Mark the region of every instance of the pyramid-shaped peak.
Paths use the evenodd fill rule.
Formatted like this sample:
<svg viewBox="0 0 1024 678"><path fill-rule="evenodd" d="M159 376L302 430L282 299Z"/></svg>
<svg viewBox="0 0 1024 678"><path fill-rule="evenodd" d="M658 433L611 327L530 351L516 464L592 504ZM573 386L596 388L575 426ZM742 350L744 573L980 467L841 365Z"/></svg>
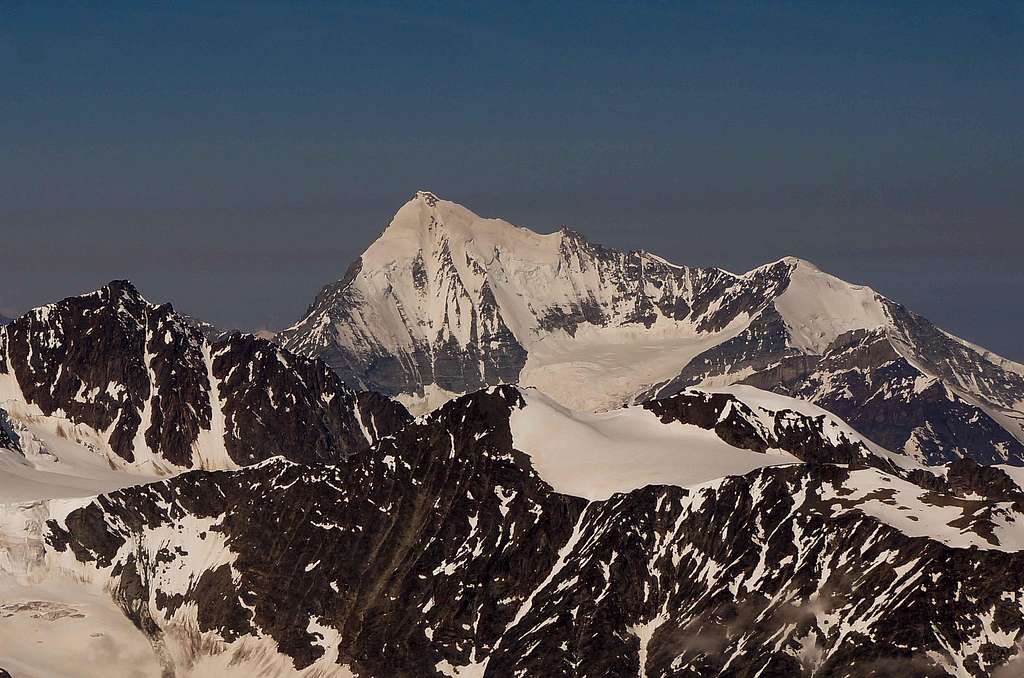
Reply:
<svg viewBox="0 0 1024 678"><path fill-rule="evenodd" d="M413 196L413 200L422 202L431 207L435 207L439 200L436 194L430 191L424 190L420 190Z"/></svg>
<svg viewBox="0 0 1024 678"><path fill-rule="evenodd" d="M129 279L115 279L104 285L102 289L106 289L116 295L143 298L137 287Z"/></svg>
<svg viewBox="0 0 1024 678"><path fill-rule="evenodd" d="M438 197L435 193L421 189L401 207L381 234L360 257L362 270L386 269L420 259L427 259L446 251L456 256L459 261L470 259L484 261L493 259L495 252L517 255L551 264L557 260L563 233L557 232L543 235L500 219L481 216L461 204Z"/></svg>
<svg viewBox="0 0 1024 678"><path fill-rule="evenodd" d="M115 306L124 304L133 305L149 305L151 304L131 281L126 279L116 279L109 282L99 289L93 292L81 296L97 295L107 303L113 304Z"/></svg>

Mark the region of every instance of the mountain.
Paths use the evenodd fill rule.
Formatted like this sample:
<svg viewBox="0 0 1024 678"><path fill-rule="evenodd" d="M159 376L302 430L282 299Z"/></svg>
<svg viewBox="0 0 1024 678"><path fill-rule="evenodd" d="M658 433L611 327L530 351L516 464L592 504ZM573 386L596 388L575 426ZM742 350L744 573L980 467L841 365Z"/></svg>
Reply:
<svg viewBox="0 0 1024 678"><path fill-rule="evenodd" d="M323 358L347 383L396 396L417 412L428 411L451 396L495 384L516 382L537 387L577 409L602 410L627 402L669 395L685 387L746 383L810 400L843 417L874 441L932 464L967 457L988 463L1024 464L1024 367L951 335L867 287L847 283L798 258L786 258L738 276L720 269L677 266L647 252L621 252L590 243L567 228L544 236L497 219L484 219L459 205L420 191L400 209L389 225L340 280L321 290L303 319L277 336L277 341L297 353Z"/></svg>
<svg viewBox="0 0 1024 678"><path fill-rule="evenodd" d="M1024 398L1024 368L948 334L902 306L876 295L887 320L880 328L847 330L828 343L803 351L794 347L786 319L773 307L761 311L746 331L692 359L678 375L647 390L639 398L664 396L691 385L726 381L750 384L814 402L845 419L858 430L889 449L901 450L928 463L942 463L966 456L985 463L1024 463ZM829 275L828 285L837 287L842 284ZM823 312L833 308L826 302Z"/></svg>
<svg viewBox="0 0 1024 678"><path fill-rule="evenodd" d="M643 252L623 253L596 246L568 229L543 236L496 219L482 219L463 207L422 191L400 209L388 227L338 282L323 289L302 321L278 335L281 344L299 353L320 355L348 382L394 394L425 395L428 406L444 400L446 394L462 393L499 382L535 383L561 400L573 388L552 389L560 383L589 381L596 404L615 404L707 347L705 337L736 330L735 315L777 293L783 281L774 267L759 272L745 285L736 285L736 277L716 269L685 269ZM583 349L585 353L618 352L601 361L600 370L574 358Z"/></svg>
<svg viewBox="0 0 1024 678"><path fill-rule="evenodd" d="M33 310L0 329L0 407L29 440L36 440L37 460L64 439L86 449L105 467L161 476L192 468L225 469L259 462L274 456L309 462L338 462L404 425L409 417L403 407L378 394L351 391L323 362L295 355L263 339L235 333L210 341L195 323L177 315L169 304L152 305L127 281L115 281L97 291Z"/></svg>
<svg viewBox="0 0 1024 678"><path fill-rule="evenodd" d="M964 460L930 471L908 457L887 452L813 405L743 386L712 392L688 389L665 399L599 414L568 410L537 391L502 386L461 397L333 466L275 458L231 471L194 470L165 480L77 500L53 500L27 509L30 518L1 520L0 562L23 577L18 602L7 607L0 628L27 632L41 613L53 617L51 642L15 644L0 659L29 673L43 661L57 667L76 661L71 627L98 633L137 663L168 675L423 676L964 676L1017 675L1024 622L1024 492L1008 470ZM110 611L121 610L143 634L129 632ZM40 587L58 598L42 608ZM80 664L81 676L109 670ZM148 656L137 640L144 635L152 645Z"/></svg>
<svg viewBox="0 0 1024 678"><path fill-rule="evenodd" d="M786 258L743 274L673 265L651 254L604 249L567 230L541 236L420 192L337 284L326 286L302 321L270 340L249 334L222 331L147 300L126 280L34 310L0 328L0 676L163 677L288 676L355 678L557 676L944 676L1005 678L1024 674L1024 368L955 337L872 290L844 282L799 259ZM388 394L398 396L423 414L415 418Z"/></svg>

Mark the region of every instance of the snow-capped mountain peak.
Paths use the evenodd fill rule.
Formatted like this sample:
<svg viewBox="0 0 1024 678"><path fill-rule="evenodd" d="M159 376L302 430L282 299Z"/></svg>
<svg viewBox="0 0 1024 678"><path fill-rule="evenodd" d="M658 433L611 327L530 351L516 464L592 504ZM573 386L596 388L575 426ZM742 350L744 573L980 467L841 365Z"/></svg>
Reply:
<svg viewBox="0 0 1024 678"><path fill-rule="evenodd" d="M326 287L303 320L281 334L284 344L300 352L321 355L349 381L396 394L407 393L424 400L425 409L442 402L446 395L506 381L526 381L563 395L579 386L580 367L575 360L581 342L605 357L593 371L583 367L585 380L595 376L606 383L588 390L590 400L571 404L587 407L611 407L667 375L711 345L733 336L773 302L789 330L792 346L818 353L847 330L876 328L887 322L882 305L873 290L845 283L804 260L788 257L738 276L720 269L682 267L644 251L622 252L595 245L566 226L545 236L499 219L481 217L465 207L422 190L398 210L390 224L340 282ZM633 351L642 335L651 349ZM549 378L565 383L559 389Z"/></svg>
<svg viewBox="0 0 1024 678"><path fill-rule="evenodd" d="M544 251L551 256L557 255L559 241L562 237L559 232L543 235L499 219L481 217L460 204L439 198L432 192L420 191L401 207L379 238L367 249L362 258L365 267L387 266L406 261L419 255L435 252L444 245L485 257L493 254L496 247L499 251L512 251L526 247Z"/></svg>
<svg viewBox="0 0 1024 678"><path fill-rule="evenodd" d="M786 289L775 301L774 305L791 331L791 345L818 355L840 335L851 330L870 330L886 326L889 322L882 297L869 287L849 283L823 271L811 262L794 257L787 257L781 260L789 267L789 282Z"/></svg>
<svg viewBox="0 0 1024 678"><path fill-rule="evenodd" d="M421 190L400 209L386 229L339 281L323 288L304 318L278 336L283 345L299 353L321 357L350 384L395 395L421 413L456 395L494 384L517 382L538 387L569 406L594 411L692 386L743 382L805 396L852 420L861 411L870 436L880 436L887 447L935 460L954 455L1006 461L1024 458L1024 368L953 337L868 287L846 282L803 259L790 256L738 275L720 269L679 266L644 251L622 252L591 243L567 227L545 236L499 219L482 217L463 206ZM937 408L966 422L977 416L992 423L982 439L965 431L958 443L927 417ZM915 391L917 377L943 378L948 396L937 406L934 391ZM929 404L899 407L881 397L897 393L906 402L930 398ZM825 365L838 366L852 360L841 373L814 375Z"/></svg>

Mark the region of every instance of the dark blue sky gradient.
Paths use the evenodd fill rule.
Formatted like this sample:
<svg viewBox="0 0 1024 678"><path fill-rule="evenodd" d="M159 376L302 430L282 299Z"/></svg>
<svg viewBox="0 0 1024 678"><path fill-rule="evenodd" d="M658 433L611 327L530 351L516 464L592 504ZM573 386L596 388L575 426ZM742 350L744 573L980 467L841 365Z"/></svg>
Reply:
<svg viewBox="0 0 1024 678"><path fill-rule="evenodd" d="M1024 359L1024 7L1018 3L201 3L29 3L0 2L0 312L11 312L129 276L151 297L224 326L280 327L298 318L320 285L337 278L413 191L424 187L487 214L547 232L564 223L607 245L647 248L677 262L744 270L787 254L802 256L851 281L868 283L953 331L1016 359Z"/></svg>

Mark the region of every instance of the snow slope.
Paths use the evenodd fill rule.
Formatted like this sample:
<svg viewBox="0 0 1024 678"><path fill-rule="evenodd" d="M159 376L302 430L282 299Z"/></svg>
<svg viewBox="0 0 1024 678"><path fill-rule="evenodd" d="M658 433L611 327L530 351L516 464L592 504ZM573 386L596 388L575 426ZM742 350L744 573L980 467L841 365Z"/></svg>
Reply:
<svg viewBox="0 0 1024 678"><path fill-rule="evenodd" d="M94 449L46 430L41 426L20 430L24 455L5 449L0 449L0 504L56 498L89 496L154 480L157 476L143 473L112 469Z"/></svg>
<svg viewBox="0 0 1024 678"><path fill-rule="evenodd" d="M559 331L543 337L531 346L528 358L519 377L519 383L528 387L535 387L549 394L558 401L578 410L598 411L616 407L647 386L672 373L698 355L729 339L743 329L747 318L741 318L720 332L712 334L702 334L679 325L650 329L626 326L610 328L589 326L581 327L573 337Z"/></svg>
<svg viewBox="0 0 1024 678"><path fill-rule="evenodd" d="M793 264L788 287L775 301L774 305L790 330L790 345L818 355L840 335L851 330L882 328L890 321L879 296L871 287L851 284L822 271L809 262L791 257L782 261Z"/></svg>
<svg viewBox="0 0 1024 678"><path fill-rule="evenodd" d="M526 406L513 412L510 421L514 446L529 455L534 468L556 491L593 500L604 500L618 492L628 492L649 485L668 485L689 486L730 475L740 475L760 467L799 462L794 456L780 450L761 453L737 448L726 443L713 431L679 423L663 424L653 412L640 407L632 407L594 414L570 410L534 388L522 391Z"/></svg>
<svg viewBox="0 0 1024 678"><path fill-rule="evenodd" d="M37 584L21 584L9 577L0 577L0 666L17 678L148 678L161 675L161 667L148 640L121 611L107 593L88 589L70 580L52 580Z"/></svg>

